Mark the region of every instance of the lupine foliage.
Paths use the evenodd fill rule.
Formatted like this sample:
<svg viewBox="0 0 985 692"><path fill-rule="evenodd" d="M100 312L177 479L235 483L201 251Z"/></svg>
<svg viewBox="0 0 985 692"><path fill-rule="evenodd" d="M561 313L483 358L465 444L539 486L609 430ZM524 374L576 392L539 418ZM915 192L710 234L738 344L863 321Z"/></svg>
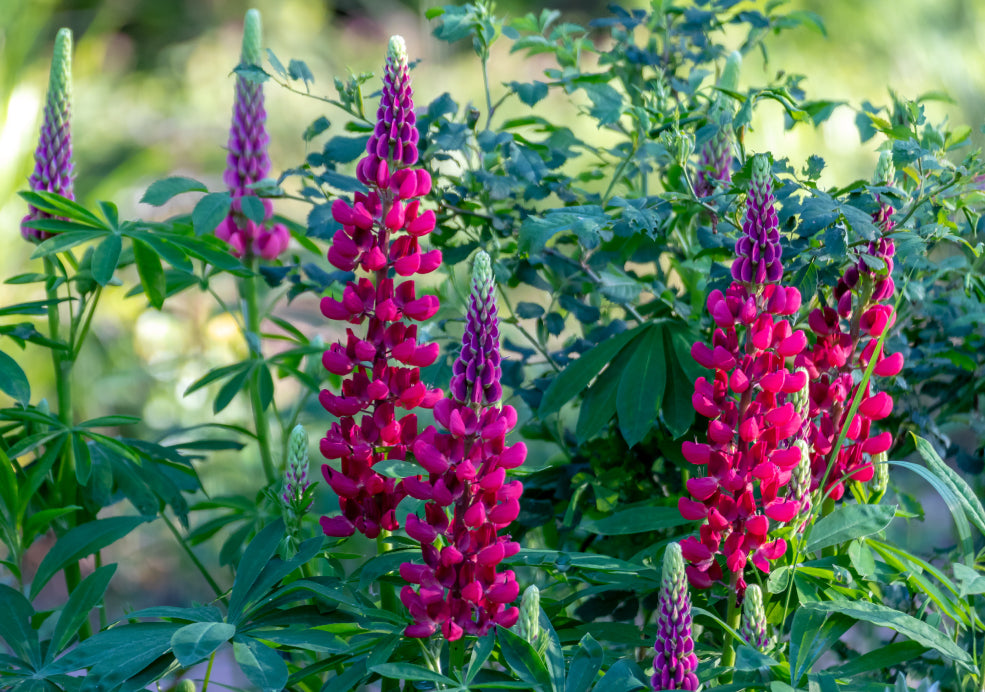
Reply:
<svg viewBox="0 0 985 692"><path fill-rule="evenodd" d="M736 77L740 62L758 61L774 32L818 27L819 17L773 5L763 11L729 0L669 1L652 10L621 10L580 27L550 10L505 20L487 2L431 9L436 40L471 44L488 97L467 108L450 92L415 106L410 85L413 62L400 38L391 39L383 72L336 79L328 113L303 130L311 154L271 181L261 96L290 99L323 88L304 62L261 50L258 14L247 14L223 191L184 177L157 181L143 198L155 206L192 191L207 193L167 222L124 220L104 201L94 213L46 184L86 172L68 168L65 81L53 78L37 159L45 175L24 194L46 273L19 275L45 298L2 308L1 336L51 352L58 395L42 400L2 341L0 386L15 402L0 411L0 537L7 548L0 587L0 687L16 689L143 689L228 651L257 689L529 689L547 692L638 689L859 690L912 689L981 689L980 548L985 511L970 485L942 459L948 425L969 419L981 395L983 283L979 227L983 160L963 151L969 133L927 119L920 99L859 106L856 121L864 145L882 153L875 178L825 187L820 157L794 162L747 151L747 133L764 100L782 106L788 128L820 126L838 104L806 96L802 76L783 73L764 85ZM224 273L267 292L249 299L248 358L205 372L187 391L212 388L217 415L248 390L254 421L181 429L152 444L139 418L114 414L83 421L70 382L102 294L130 281L130 297L168 311L180 292L209 289ZM148 607L119 616L106 549L150 521L164 524L198 574L181 586L206 589L203 605ZM246 462L263 437L279 470L252 496L204 496L198 477L223 450ZM939 493L954 519L958 545L932 557L912 554L895 532L924 512L904 474ZM486 77L496 41L535 59L543 78L499 84ZM326 342L279 310L281 299L320 302ZM311 202L309 217L274 233L271 198L289 194ZM309 484L301 419L322 433L325 483ZM71 596L53 612L41 591L61 573ZM46 533L55 541L35 569L28 553ZM51 75L66 75L67 41L60 37ZM853 631L855 621L894 630L893 638ZM212 546L231 573L210 570ZM957 460L974 472L974 453ZM284 347L260 349L274 336Z"/></svg>

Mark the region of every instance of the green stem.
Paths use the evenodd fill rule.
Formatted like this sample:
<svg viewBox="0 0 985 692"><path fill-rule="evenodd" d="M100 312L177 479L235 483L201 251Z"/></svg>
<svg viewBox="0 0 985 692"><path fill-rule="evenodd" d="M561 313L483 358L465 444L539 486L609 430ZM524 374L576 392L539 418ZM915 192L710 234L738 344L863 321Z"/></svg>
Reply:
<svg viewBox="0 0 985 692"><path fill-rule="evenodd" d="M209 682L215 657L215 652L213 652L209 659L209 661L205 676L202 685L201 692L206 692Z"/></svg>
<svg viewBox="0 0 985 692"><path fill-rule="evenodd" d="M162 512L161 517L168 528L175 538L213 590L219 600L225 600L222 590L196 555L170 519Z"/></svg>
<svg viewBox="0 0 985 692"><path fill-rule="evenodd" d="M62 349L52 348L51 353L56 387L57 409L58 417L65 429L73 426L73 416L71 392L71 373L73 361L71 356L67 357ZM78 486L76 478L73 445L69 442L65 443L56 479L62 506L78 505ZM60 340L61 327L59 299L56 282L58 278L54 262L47 255L44 259L44 266L47 277L46 286L46 296L48 300L47 312L50 340L55 341ZM66 566L64 570L66 586L69 596L75 591L82 579L79 562L75 561ZM86 639L92 635L90 622L85 620L80 630L80 639ZM70 354L73 345L69 344Z"/></svg>
<svg viewBox="0 0 985 692"><path fill-rule="evenodd" d="M250 380L249 391L259 449L267 484L273 484L276 478L275 467L271 450L267 413L263 405L259 389L259 368L256 368ZM251 275L244 280L244 294L246 317L246 338L251 356L258 364L262 363L260 322L261 318L259 307L257 262L255 258L250 262ZM249 334L255 335L255 342L249 338Z"/></svg>
<svg viewBox="0 0 985 692"><path fill-rule="evenodd" d="M491 126L491 122L495 109L492 103L489 82L487 64L488 60L488 56L485 51L481 57L481 61L485 94L487 106L487 118L485 130L489 130Z"/></svg>
<svg viewBox="0 0 985 692"><path fill-rule="evenodd" d="M724 634L724 640L721 661L720 665L727 669L723 674L723 683L731 682L732 676L732 668L735 662L735 650L734 646L735 642L733 635L727 630ZM726 620L726 624L734 630L738 630L740 623L741 610L738 605L735 590L738 574L733 574L728 595L729 600Z"/></svg>

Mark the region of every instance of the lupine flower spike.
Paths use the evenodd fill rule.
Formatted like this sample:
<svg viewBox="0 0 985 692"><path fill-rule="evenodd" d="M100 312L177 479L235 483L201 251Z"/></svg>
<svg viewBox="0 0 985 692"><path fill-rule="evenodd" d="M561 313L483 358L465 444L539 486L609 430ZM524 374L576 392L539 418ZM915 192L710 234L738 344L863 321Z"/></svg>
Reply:
<svg viewBox="0 0 985 692"><path fill-rule="evenodd" d="M743 603L742 610L740 634L754 648L764 653L770 645L770 640L761 589L758 585L750 585L747 589Z"/></svg>
<svg viewBox="0 0 985 692"><path fill-rule="evenodd" d="M876 378L889 377L899 374L903 365L902 353L889 354L875 351L879 337L895 322L895 309L889 302L896 289L892 280L894 244L887 234L893 230L892 206L882 202L872 219L884 235L868 244L859 260L845 270L832 294L833 307L826 306L812 310L807 322L817 337L814 347L798 356L797 364L806 368L810 376L810 420L809 438L812 454L813 489L823 482L832 499L839 500L844 494L843 479L850 474L851 480L864 483L872 479L874 471L870 458L888 451L892 444L892 434L887 431L873 435L872 424L888 416L894 406L889 393L872 391ZM829 459L845 421L845 417L857 390L856 374L864 370L872 358L876 358L873 374L863 393L859 409L849 425L845 440L835 459ZM882 152L875 180L880 184L890 183L895 174L889 152Z"/></svg>
<svg viewBox="0 0 985 692"><path fill-rule="evenodd" d="M283 224L271 224L273 209L270 199L261 199L264 220L259 224L247 217L243 210L242 199L257 194L249 186L265 178L270 171L271 163L267 153L269 140L265 127L266 116L262 84L253 82L239 73L236 81L233 119L228 142L227 167L223 180L229 186L232 198L230 214L218 226L215 235L229 244L237 257L252 256L270 260L276 259L289 245L289 232ZM262 34L260 13L253 8L246 13L240 64L258 66L262 64Z"/></svg>
<svg viewBox="0 0 985 692"><path fill-rule="evenodd" d="M390 40L376 128L367 143L367 154L357 165L357 176L369 189L364 193L355 193L352 205L339 198L332 205L333 218L343 226L335 234L327 260L339 270L366 272L345 287L341 300L323 297L320 309L327 318L366 326L365 332L347 329L345 342L333 344L323 356L324 368L344 378L340 395L324 390L319 398L326 411L338 417L321 442L321 453L328 459L340 459L340 469L322 466L326 480L338 495L342 516L322 518L322 529L330 536L349 536L357 530L371 538L399 527L394 510L407 492L392 479L376 473L372 466L383 459L404 459L418 432L414 408L432 408L442 395L441 390L430 390L420 380L420 368L432 364L439 355L438 344L419 344L417 327L404 322L429 320L439 309L437 297L426 295L417 298L413 278L396 283L399 279L433 271L441 262L440 250L421 251L420 240L435 228L435 212L421 210L419 199L431 190L431 177L423 168L415 168L418 141L406 48L400 36ZM397 408L409 412L398 418Z"/></svg>
<svg viewBox="0 0 985 692"><path fill-rule="evenodd" d="M716 131L703 145L699 155L695 185L695 191L699 197L708 197L716 191L716 187L731 182L732 148L733 144L731 131L732 109L730 104L731 98L720 93L715 99L709 112L709 124L716 126ZM729 56L718 84L720 88L733 91L737 88L739 71L741 67L741 54L734 50Z"/></svg>
<svg viewBox="0 0 985 692"><path fill-rule="evenodd" d="M696 690L700 688L696 672L698 661L695 653L692 632L691 604L681 547L675 542L667 546L663 561L662 578L657 607L657 623L658 631L655 642L654 673L651 680L653 690Z"/></svg>
<svg viewBox="0 0 985 692"><path fill-rule="evenodd" d="M514 407L501 404L499 337L492 275L488 256L481 252L475 260L471 298L461 352L452 368L455 374L448 396L434 405L434 417L446 433L429 426L413 444L413 455L429 476L403 479L407 494L426 502L424 520L409 514L406 526L409 535L421 543L423 564L403 563L399 573L410 584L402 589L401 599L416 621L405 629L406 636L426 637L438 631L451 642L466 634L482 636L495 624L510 628L521 617L518 608L509 605L520 594L513 570L496 571L503 559L519 552L519 545L501 532L519 515L522 486L518 480L506 481L506 472L523 463L527 449L522 441L507 447L504 436L516 425L517 415Z"/></svg>
<svg viewBox="0 0 985 692"><path fill-rule="evenodd" d="M795 518L800 505L783 491L802 456L794 441L803 435L803 421L791 397L807 385L806 373L788 371L786 360L797 356L807 345L803 331L793 331L788 321L779 317L796 314L802 301L798 289L777 283L782 277L781 254L768 157L760 155L754 160L744 231L737 242L732 274L735 279L724 295L716 289L708 296L707 307L716 325L711 347L698 341L692 348L692 356L701 365L714 371L714 377L697 379L692 402L697 412L709 419L707 443L684 442L682 452L689 462L707 466L707 476L690 478L686 486L692 498L681 497L678 507L685 518L702 521L699 538L690 537L680 543L692 585L705 589L724 576L716 556L723 555L739 601L745 589L744 569L749 561L766 573L770 562L785 553L786 541L770 537L770 521L783 524Z"/></svg>
<svg viewBox="0 0 985 692"><path fill-rule="evenodd" d="M308 456L309 438L303 426L297 424L289 436L284 482L280 498L284 512L287 531L287 544L291 553L295 552L300 542L303 517L311 507L313 503L308 492L310 485L308 474L309 461Z"/></svg>
<svg viewBox="0 0 985 692"><path fill-rule="evenodd" d="M72 35L69 29L63 28L58 31L55 41L54 50L39 142L35 154L35 168L29 180L30 190L37 192L53 192L74 201L72 147L70 123L71 97L71 71ZM20 226L23 238L40 242L52 236L49 232L28 227L25 223L53 217L31 205Z"/></svg>

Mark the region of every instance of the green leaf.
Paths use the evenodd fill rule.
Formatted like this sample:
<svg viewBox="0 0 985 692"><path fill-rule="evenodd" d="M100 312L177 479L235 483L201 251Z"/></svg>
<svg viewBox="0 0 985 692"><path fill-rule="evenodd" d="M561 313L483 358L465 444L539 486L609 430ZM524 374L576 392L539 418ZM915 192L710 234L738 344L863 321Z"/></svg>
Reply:
<svg viewBox="0 0 985 692"><path fill-rule="evenodd" d="M228 406L239 391L241 391L246 385L249 377L253 371L253 364L249 363L233 376L220 388L213 403L213 409L214 413L218 413Z"/></svg>
<svg viewBox="0 0 985 692"><path fill-rule="evenodd" d="M184 626L175 632L171 639L171 646L174 654L180 664L187 668L207 658L224 643L234 636L237 628L231 624L219 622L196 622Z"/></svg>
<svg viewBox="0 0 985 692"><path fill-rule="evenodd" d="M823 614L836 613L891 629L908 638L926 647L935 649L948 658L967 667L971 666L972 660L970 654L959 646L941 631L925 622L907 614L882 605L863 601L836 601L803 604L798 611L818 612Z"/></svg>
<svg viewBox="0 0 985 692"><path fill-rule="evenodd" d="M260 362L257 367L257 384L261 407L261 410L266 410L273 399L274 391L274 385L270 369L265 362Z"/></svg>
<svg viewBox="0 0 985 692"><path fill-rule="evenodd" d="M497 634L503 658L516 675L531 686L530 690L539 690L543 692L549 692L553 689L550 676L543 662L535 649L524 639L505 628L499 627Z"/></svg>
<svg viewBox="0 0 985 692"><path fill-rule="evenodd" d="M608 669L606 673L595 687L596 692L610 692L608 691L630 692L641 689L650 689L648 685L640 679L640 672L635 664L625 659L620 659ZM743 689L742 685L735 689Z"/></svg>
<svg viewBox="0 0 985 692"><path fill-rule="evenodd" d="M212 233L223 219L230 213L231 199L229 192L207 194L199 200L192 212L192 222L195 234L200 236Z"/></svg>
<svg viewBox="0 0 985 692"><path fill-rule="evenodd" d="M41 662L40 646L37 632L31 625L31 618L34 614L34 610L29 601L18 591L4 584L0 584L0 612L5 613L0 619L0 636L15 654L28 661L35 670L39 669Z"/></svg>
<svg viewBox="0 0 985 692"><path fill-rule="evenodd" d="M92 270L93 278L102 286L106 286L111 280L119 262L122 249L122 240L120 235L114 233L107 236L104 241L97 246L93 254L92 263Z"/></svg>
<svg viewBox="0 0 985 692"><path fill-rule="evenodd" d="M620 356L630 358L620 380L616 402L620 431L630 449L643 439L652 427L656 417L657 407L662 399L666 382L667 366L664 354L664 342L663 329L658 325L652 325L641 336L625 347ZM629 355L631 347L636 349Z"/></svg>
<svg viewBox="0 0 985 692"><path fill-rule="evenodd" d="M851 619L837 615L831 618L831 613L815 609L810 609L803 605L795 611L791 630L789 650L790 670L790 682L795 688L804 676L820 658L851 626Z"/></svg>
<svg viewBox="0 0 985 692"><path fill-rule="evenodd" d="M964 598L970 595L975 595L985 593L985 576L976 570L957 561L953 566L954 574L960 585L960 597Z"/></svg>
<svg viewBox="0 0 985 692"><path fill-rule="evenodd" d="M912 433L917 450L933 471L951 491L961 505L970 521L981 533L985 534L985 508L975 493L963 478L942 460L928 441Z"/></svg>
<svg viewBox="0 0 985 692"><path fill-rule="evenodd" d="M31 599L35 598L55 574L66 566L107 546L127 535L147 519L141 517L121 516L96 520L76 527L68 531L45 555L40 564L31 585Z"/></svg>
<svg viewBox="0 0 985 692"><path fill-rule="evenodd" d="M143 289L149 303L158 310L162 309L167 290L166 279L160 257L157 251L145 242L134 238L132 242L135 262Z"/></svg>
<svg viewBox="0 0 985 692"><path fill-rule="evenodd" d="M874 534L886 528L895 516L896 505L864 505L846 504L838 507L830 514L822 518L813 525L805 547L806 552L815 552L825 548Z"/></svg>
<svg viewBox="0 0 985 692"><path fill-rule="evenodd" d="M580 443L592 438L608 424L616 412L616 400L618 388L624 371L629 360L625 358L621 358L609 364L604 376L598 377L588 388L582 400L576 427L576 437Z"/></svg>
<svg viewBox="0 0 985 692"><path fill-rule="evenodd" d="M622 114L623 98L622 94L608 84L602 83L584 83L579 85L586 92L592 104L588 112L598 120L600 127L616 123Z"/></svg>
<svg viewBox="0 0 985 692"><path fill-rule="evenodd" d="M385 663L372 666L369 670L386 678L409 681L424 681L438 683L456 688L458 684L455 680L415 664L403 662Z"/></svg>
<svg viewBox="0 0 985 692"><path fill-rule="evenodd" d="M601 645L589 634L585 634L580 641L579 646L572 658L565 688L565 692L587 692L598 673L604 660L604 651Z"/></svg>
<svg viewBox="0 0 985 692"><path fill-rule="evenodd" d="M539 416L543 418L559 410L563 405L571 400L587 386L591 380L597 376L603 368L613 360L620 351L644 327L640 327L617 334L607 339L581 355L577 360L571 362L552 382L546 391L538 411Z"/></svg>
<svg viewBox="0 0 985 692"><path fill-rule="evenodd" d="M51 662L62 650L66 648L87 619L90 612L102 599L112 577L116 570L116 564L111 564L98 568L78 585L71 594L59 617L54 629L46 656L46 661Z"/></svg>
<svg viewBox="0 0 985 692"><path fill-rule="evenodd" d="M71 434L71 443L75 460L75 475L79 485L84 487L88 483L92 468L92 461L90 451L87 443L84 437L80 434Z"/></svg>
<svg viewBox="0 0 985 692"><path fill-rule="evenodd" d="M227 620L232 623L236 623L242 613L242 609L245 604L251 588L258 577L273 556L284 535L285 528L283 521L278 519L259 532L246 548L238 566L230 598Z"/></svg>
<svg viewBox="0 0 985 692"><path fill-rule="evenodd" d="M531 83L523 83L515 81L509 83L509 87L513 89L518 96L521 102L531 107L534 106L548 95L548 84L536 80Z"/></svg>
<svg viewBox="0 0 985 692"><path fill-rule="evenodd" d="M285 687L288 677L288 670L285 661L277 651L249 637L237 636L234 640L233 645L234 657L246 677L264 692L278 692Z"/></svg>
<svg viewBox="0 0 985 692"><path fill-rule="evenodd" d="M178 194L194 191L199 192L207 192L207 187L202 183L191 178L174 176L153 182L148 188L139 202L157 206L161 206Z"/></svg>
<svg viewBox="0 0 985 692"><path fill-rule="evenodd" d="M0 350L0 389L25 407L29 404L31 395L30 384L26 374L16 361L4 352Z"/></svg>
<svg viewBox="0 0 985 692"><path fill-rule="evenodd" d="M677 507L651 506L644 505L621 510L600 519L583 518L578 527L591 533L603 535L628 535L653 531L660 531L689 523L681 515Z"/></svg>
<svg viewBox="0 0 985 692"><path fill-rule="evenodd" d="M322 133L329 129L330 125L330 121L324 116L320 116L307 127L303 133L302 137L305 142L309 142Z"/></svg>
<svg viewBox="0 0 985 692"><path fill-rule="evenodd" d="M837 666L826 669L826 672L836 677L843 678L853 677L872 671L876 671L896 666L901 663L918 659L928 648L914 641L903 641L880 646L872 651L858 656L854 656L848 661Z"/></svg>
<svg viewBox="0 0 985 692"><path fill-rule="evenodd" d="M48 255L60 253L86 242L108 235L105 231L79 231L62 233L47 239L37 246L31 256L32 260L44 257Z"/></svg>
<svg viewBox="0 0 985 692"><path fill-rule="evenodd" d="M257 224L263 223L266 212L264 205L260 198L254 195L246 195L239 198L240 207L244 215L251 221Z"/></svg>

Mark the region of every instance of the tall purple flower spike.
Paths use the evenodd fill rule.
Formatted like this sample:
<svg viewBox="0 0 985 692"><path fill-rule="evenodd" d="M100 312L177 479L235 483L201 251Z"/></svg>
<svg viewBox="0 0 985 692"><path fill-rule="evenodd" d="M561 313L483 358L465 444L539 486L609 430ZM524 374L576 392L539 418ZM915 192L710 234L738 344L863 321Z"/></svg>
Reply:
<svg viewBox="0 0 985 692"><path fill-rule="evenodd" d="M758 284L780 281L783 272L781 261L782 252L779 239L778 220L774 206L775 199L772 193L772 179L770 162L768 156L760 154L754 158L743 231L735 246L736 259L731 270L733 278L737 281Z"/></svg>
<svg viewBox="0 0 985 692"><path fill-rule="evenodd" d="M74 201L72 149L70 122L72 33L68 28L61 28L56 37L40 136L35 155L35 169L29 180L30 190L56 193ZM25 240L42 241L52 236L49 232L28 227L25 223L53 217L30 205L28 213L21 222L21 231Z"/></svg>
<svg viewBox="0 0 985 692"><path fill-rule="evenodd" d="M272 167L267 152L269 137L265 128L266 117L262 85L251 81L242 75L237 75L233 119L228 142L227 168L223 181L229 186L232 198L230 214L220 224L216 230L217 237L228 242L237 258L248 255L274 260L287 248L290 233L283 224L268 224L273 215L272 203L267 199L261 199L264 211L263 221L259 224L247 217L242 208L242 198L257 195L249 186L265 178ZM262 34L260 13L252 8L246 14L241 56L241 64L260 66L262 62Z"/></svg>
<svg viewBox="0 0 985 692"><path fill-rule="evenodd" d="M366 185L377 184L381 187L386 187L386 183L393 171L389 171L388 158L396 165L410 166L417 162L418 156L417 144L419 137L413 105L407 51L404 39L399 36L392 36L388 48L381 99L377 114L377 123L373 133L367 143L367 155L357 165L357 178Z"/></svg>
<svg viewBox="0 0 985 692"><path fill-rule="evenodd" d="M692 637L691 605L681 548L678 543L670 543L666 549L663 562L662 581L658 599L657 618L658 632L655 643L654 674L651 679L653 690L696 690L700 687L696 672L698 662Z"/></svg>
<svg viewBox="0 0 985 692"><path fill-rule="evenodd" d="M473 268L472 290L460 355L453 364L453 376L450 382L450 393L458 401L467 405L491 406L499 402L502 395L501 380L501 361L497 312L494 293L495 286L488 254L481 250L475 257Z"/></svg>

